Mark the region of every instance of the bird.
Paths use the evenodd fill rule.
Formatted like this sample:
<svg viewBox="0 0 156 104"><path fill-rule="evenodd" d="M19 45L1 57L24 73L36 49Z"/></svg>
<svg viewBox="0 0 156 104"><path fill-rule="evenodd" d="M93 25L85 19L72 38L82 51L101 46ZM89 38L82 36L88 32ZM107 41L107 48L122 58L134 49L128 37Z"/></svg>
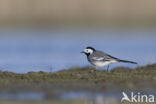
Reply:
<svg viewBox="0 0 156 104"><path fill-rule="evenodd" d="M110 64L115 63L121 62L126 63L137 64L137 62L136 62L125 60L120 59L112 56L104 52L97 50L96 51L93 47L89 46L87 48L86 46L86 50L85 48L81 53L83 53L87 56L87 60L94 66L96 67L96 69L107 66L107 72L109 68L109 66Z"/></svg>

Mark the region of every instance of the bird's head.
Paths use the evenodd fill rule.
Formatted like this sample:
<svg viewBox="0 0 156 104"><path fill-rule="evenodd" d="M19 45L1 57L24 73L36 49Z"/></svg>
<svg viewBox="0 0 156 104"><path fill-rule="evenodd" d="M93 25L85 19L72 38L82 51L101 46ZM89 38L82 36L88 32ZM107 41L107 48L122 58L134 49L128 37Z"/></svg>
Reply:
<svg viewBox="0 0 156 104"><path fill-rule="evenodd" d="M83 50L85 51L80 52L86 54L88 57L91 53L92 55L95 51L96 50L92 47L85 47L87 48Z"/></svg>

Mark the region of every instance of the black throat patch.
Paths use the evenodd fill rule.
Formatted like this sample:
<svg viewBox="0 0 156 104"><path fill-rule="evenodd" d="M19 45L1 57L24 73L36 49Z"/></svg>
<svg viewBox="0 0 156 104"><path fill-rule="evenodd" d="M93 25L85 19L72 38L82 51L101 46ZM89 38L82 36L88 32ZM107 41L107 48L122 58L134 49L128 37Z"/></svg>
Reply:
<svg viewBox="0 0 156 104"><path fill-rule="evenodd" d="M86 53L84 54L88 57L90 54L91 53Z"/></svg>

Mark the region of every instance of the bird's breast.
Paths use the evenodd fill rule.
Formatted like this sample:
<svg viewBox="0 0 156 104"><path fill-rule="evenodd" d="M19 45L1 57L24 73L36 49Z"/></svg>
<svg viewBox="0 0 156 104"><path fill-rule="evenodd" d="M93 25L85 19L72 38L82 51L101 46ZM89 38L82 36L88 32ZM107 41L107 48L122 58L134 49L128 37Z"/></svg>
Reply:
<svg viewBox="0 0 156 104"><path fill-rule="evenodd" d="M98 61L92 62L92 64L98 67L102 67L107 66L110 64L117 62L113 60L111 61Z"/></svg>

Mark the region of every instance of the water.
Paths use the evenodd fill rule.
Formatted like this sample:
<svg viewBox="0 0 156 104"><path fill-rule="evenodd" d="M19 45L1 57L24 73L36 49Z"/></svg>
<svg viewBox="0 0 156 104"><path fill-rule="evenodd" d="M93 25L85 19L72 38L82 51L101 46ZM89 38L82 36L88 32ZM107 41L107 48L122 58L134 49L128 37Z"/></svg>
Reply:
<svg viewBox="0 0 156 104"><path fill-rule="evenodd" d="M9 100L7 101L11 100L16 101L20 100L22 101L41 100L39 101L51 100L49 99L54 100L55 98L55 101L63 101L63 102L67 100L71 101L76 100L77 100L77 103L82 103L81 100L85 100L86 102L82 104L120 104L123 97L122 90L121 92L119 91L112 92L112 91L99 92L95 92L77 91L69 91L67 92L60 93L57 95L51 92L50 96L45 93L30 92L26 92L10 93L0 93L0 100ZM149 97L149 95L156 96L156 93L153 91L127 91L125 92L129 97L131 100L131 93L135 94L134 95L134 96L138 96L145 95ZM135 97L136 99L138 98L136 97ZM73 104L72 102L71 104Z"/></svg>
<svg viewBox="0 0 156 104"><path fill-rule="evenodd" d="M124 59L135 61L139 63L138 65L145 65L149 63L153 63L156 62L156 46L155 48L156 40L156 30L143 30L137 31L133 30L104 30L100 29L80 30L63 30L55 29L57 30L43 29L11 29L5 30L1 29L0 32L0 68L3 72L7 70L13 72L21 73L25 73L31 71L50 71L52 68L52 71L57 71L75 66L79 66L81 67L91 65L86 61L86 56L80 53L86 46L92 46L96 48L112 55L119 58ZM120 64L114 64L109 67L112 68L117 66L121 66L136 67L136 65L119 63Z"/></svg>
<svg viewBox="0 0 156 104"><path fill-rule="evenodd" d="M30 92L32 93L17 93L13 94L9 93L1 93L0 96L0 100L4 101L5 99L6 103L8 101L8 104L12 104L13 102L16 103L19 101L23 101L23 103L27 101L29 101L30 104L30 101L44 101L48 100L49 101L54 101L52 100L62 103L60 104L64 104L67 100L68 102L68 104L73 104L74 102L73 103L74 99L76 102L74 103L89 104L107 104L112 103L110 104L115 104L119 103L121 98L121 94L119 93L111 93L113 94L107 93L98 93L82 92L70 92L61 94L58 96L52 94L52 96L47 98L46 99L46 94L40 93L34 93ZM9 103L9 101L10 101L12 102ZM47 103L45 102L44 102L45 104ZM39 103L34 103L37 104ZM54 102L50 102L52 103ZM34 104L33 102L32 104ZM55 100L54 99L55 97Z"/></svg>
<svg viewBox="0 0 156 104"><path fill-rule="evenodd" d="M7 92L3 93L0 93L0 100L16 100L14 99L19 100L43 100L45 95L42 93L28 92L13 93L8 93Z"/></svg>

